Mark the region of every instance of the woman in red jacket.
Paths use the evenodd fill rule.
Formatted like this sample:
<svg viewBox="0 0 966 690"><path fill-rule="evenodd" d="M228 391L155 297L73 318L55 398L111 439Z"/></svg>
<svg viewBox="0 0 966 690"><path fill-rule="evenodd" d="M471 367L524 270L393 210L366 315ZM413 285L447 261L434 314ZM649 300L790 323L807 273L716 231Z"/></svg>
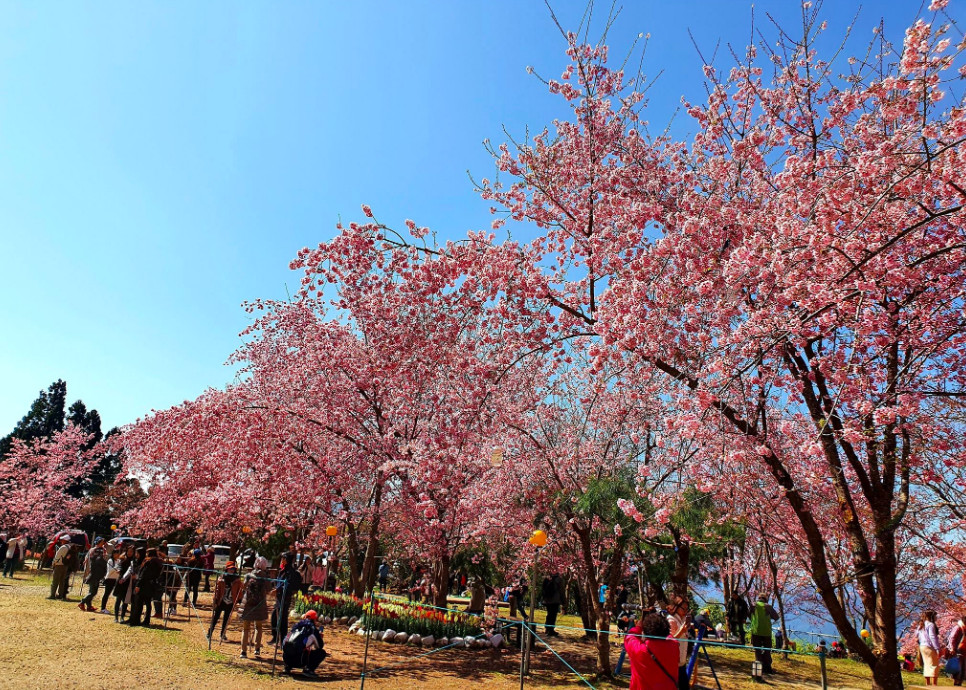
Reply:
<svg viewBox="0 0 966 690"><path fill-rule="evenodd" d="M669 637L670 628L666 619L659 614L651 613L645 616L640 623L631 629L625 639L624 644L631 667L631 675L630 690L678 690L678 641Z"/></svg>

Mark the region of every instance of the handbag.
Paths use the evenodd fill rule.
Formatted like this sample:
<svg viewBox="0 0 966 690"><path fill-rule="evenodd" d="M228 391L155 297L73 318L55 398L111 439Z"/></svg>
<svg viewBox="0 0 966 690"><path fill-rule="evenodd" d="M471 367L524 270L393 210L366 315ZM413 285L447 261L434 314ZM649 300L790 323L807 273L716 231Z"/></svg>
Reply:
<svg viewBox="0 0 966 690"><path fill-rule="evenodd" d="M956 676L960 671L960 662L958 656L953 656L948 658L945 664L945 672L952 676Z"/></svg>

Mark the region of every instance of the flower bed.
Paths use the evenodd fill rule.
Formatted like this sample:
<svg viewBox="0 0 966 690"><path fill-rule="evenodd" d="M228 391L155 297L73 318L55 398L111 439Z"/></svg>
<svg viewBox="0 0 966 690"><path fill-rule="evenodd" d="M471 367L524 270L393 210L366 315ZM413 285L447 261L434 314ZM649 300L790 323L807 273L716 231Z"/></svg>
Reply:
<svg viewBox="0 0 966 690"><path fill-rule="evenodd" d="M437 639L480 635L482 631L480 617L457 612L426 608L413 604L377 599L370 610L368 601L361 622L362 627L378 632L388 630L403 631L411 635L431 636Z"/></svg>
<svg viewBox="0 0 966 690"><path fill-rule="evenodd" d="M481 635L482 630L480 617L458 612L425 607L409 602L378 598L372 604L369 599L360 599L350 594L324 592L296 596L293 602L293 612L300 616L309 609L315 609L320 616L329 618L335 621L342 619L358 619L361 628L379 632L390 630L404 632L410 635L431 636L438 639Z"/></svg>
<svg viewBox="0 0 966 690"><path fill-rule="evenodd" d="M364 604L363 600L349 594L329 592L324 593L298 594L293 602L293 611L300 616L309 609L315 609L320 616L327 616L332 619L347 618L358 618L362 616Z"/></svg>

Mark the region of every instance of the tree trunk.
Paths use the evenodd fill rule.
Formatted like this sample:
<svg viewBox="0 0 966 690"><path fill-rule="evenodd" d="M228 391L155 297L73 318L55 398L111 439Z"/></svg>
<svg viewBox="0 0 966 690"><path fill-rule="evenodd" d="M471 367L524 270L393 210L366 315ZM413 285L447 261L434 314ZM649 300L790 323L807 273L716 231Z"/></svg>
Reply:
<svg viewBox="0 0 966 690"><path fill-rule="evenodd" d="M766 540L763 540L764 549L772 580L772 587L778 607L778 611L780 624L780 629L783 641L783 648L787 648L788 634L785 617L782 593L782 588L779 584L778 579L778 569L771 552L771 548ZM785 658L788 658L786 653Z"/></svg>
<svg viewBox="0 0 966 690"><path fill-rule="evenodd" d="M451 558L448 550L439 561L434 577L435 591L434 605L441 608L447 608L448 600L450 568Z"/></svg>
<svg viewBox="0 0 966 690"><path fill-rule="evenodd" d="M900 664L897 657L880 656L877 662L871 666L872 672L872 690L903 690L904 687Z"/></svg>
<svg viewBox="0 0 966 690"><path fill-rule="evenodd" d="M575 599L575 603L581 619L583 627L588 631L594 628L588 608L588 603L587 598L583 590L583 584L579 578L571 581ZM584 636L590 638L596 637L592 632L585 632Z"/></svg>
<svg viewBox="0 0 966 690"><path fill-rule="evenodd" d="M675 565L671 576L672 590L674 595L688 601L689 588L688 584L690 551L690 545L679 539L677 534L672 532L675 544Z"/></svg>
<svg viewBox="0 0 966 690"><path fill-rule="evenodd" d="M574 528L580 541L583 564L584 581L589 592L588 598L590 602L588 609L594 620L594 629L602 631L596 634L597 662L597 674L611 678L613 672L610 663L610 641L608 631L610 622L608 613L605 608L600 602L597 593L600 585L594 564L593 546L591 542L589 528L579 528L575 524ZM615 552L622 561L623 549L617 548Z"/></svg>
<svg viewBox="0 0 966 690"><path fill-rule="evenodd" d="M361 581L359 567L359 550L358 537L355 526L350 522L346 521L346 526L349 574L351 591L357 596L362 596L360 583Z"/></svg>

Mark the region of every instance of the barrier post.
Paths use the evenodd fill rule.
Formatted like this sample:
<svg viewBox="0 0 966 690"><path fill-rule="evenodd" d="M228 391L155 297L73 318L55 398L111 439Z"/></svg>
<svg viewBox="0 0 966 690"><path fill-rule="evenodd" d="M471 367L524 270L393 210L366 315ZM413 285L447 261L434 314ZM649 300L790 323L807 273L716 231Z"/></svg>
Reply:
<svg viewBox="0 0 966 690"><path fill-rule="evenodd" d="M523 637L521 649L520 684L520 689L523 690L525 677L529 672L530 651L533 643L533 634L536 630L536 626L534 617L535 609L537 567L540 551L543 546L536 546L535 554L532 569L530 593L529 620L526 622L521 622L521 628ZM530 625L534 625L534 630L530 631Z"/></svg>
<svg viewBox="0 0 966 690"><path fill-rule="evenodd" d="M820 660L821 678L821 686L822 690L828 690L828 683L826 663L826 653L824 649L821 649L819 655Z"/></svg>

